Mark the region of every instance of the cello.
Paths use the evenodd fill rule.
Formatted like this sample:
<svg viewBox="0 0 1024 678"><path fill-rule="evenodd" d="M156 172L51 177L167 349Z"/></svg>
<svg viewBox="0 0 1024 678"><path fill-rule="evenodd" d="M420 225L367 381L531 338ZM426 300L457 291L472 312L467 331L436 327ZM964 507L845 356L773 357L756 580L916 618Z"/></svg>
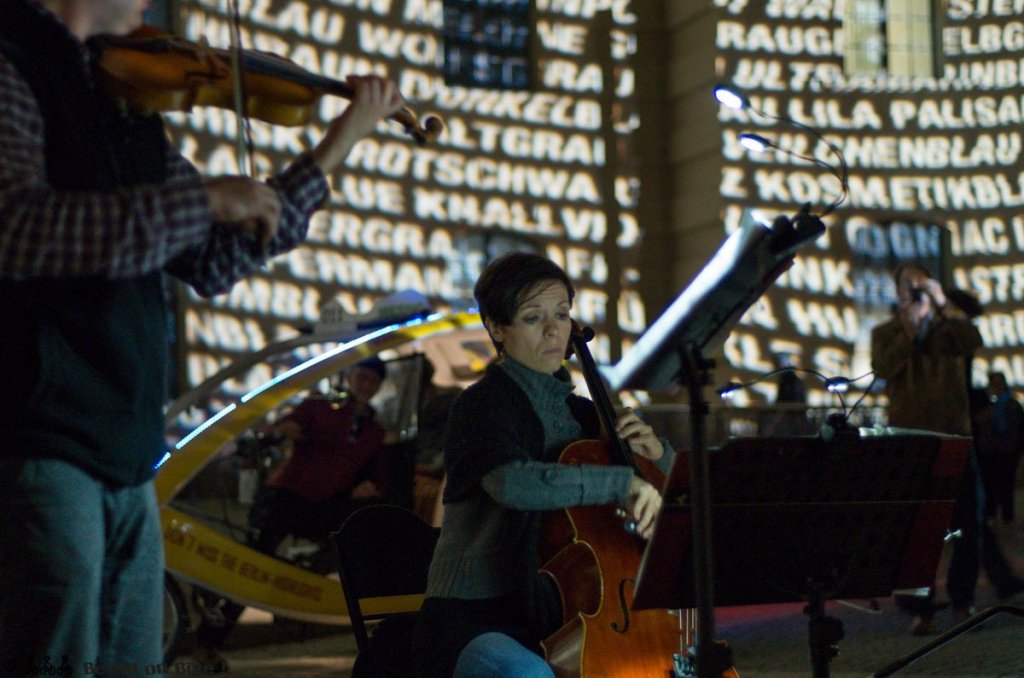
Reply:
<svg viewBox="0 0 1024 678"><path fill-rule="evenodd" d="M562 601L563 625L543 642L547 661L558 677L653 678L693 675L694 658L691 652L695 615L687 611L631 610L636 578L645 545L624 523L622 510L609 505L571 507L547 514L542 534L541 550L542 571L554 579ZM615 412L586 343L594 334L573 321L570 339L571 351L576 352L607 440L581 440L564 448L558 463L569 464L627 465L657 486L665 481L662 472L635 455L615 433ZM739 678L732 666L723 666L721 678Z"/></svg>

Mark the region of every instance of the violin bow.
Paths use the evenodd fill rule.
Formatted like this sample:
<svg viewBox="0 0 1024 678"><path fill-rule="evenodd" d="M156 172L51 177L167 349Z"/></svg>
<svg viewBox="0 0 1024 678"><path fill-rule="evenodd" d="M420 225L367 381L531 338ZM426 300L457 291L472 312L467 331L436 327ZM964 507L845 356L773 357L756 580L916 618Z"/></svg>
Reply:
<svg viewBox="0 0 1024 678"><path fill-rule="evenodd" d="M230 46L232 79L234 83L233 94L235 112L239 125L235 140L237 153L239 161L239 167L246 171L249 178L254 178L256 173L253 143L252 139L251 122L244 104L246 99L245 80L242 76L241 64L243 48L241 42L240 15L237 0L228 0L228 10L230 17Z"/></svg>

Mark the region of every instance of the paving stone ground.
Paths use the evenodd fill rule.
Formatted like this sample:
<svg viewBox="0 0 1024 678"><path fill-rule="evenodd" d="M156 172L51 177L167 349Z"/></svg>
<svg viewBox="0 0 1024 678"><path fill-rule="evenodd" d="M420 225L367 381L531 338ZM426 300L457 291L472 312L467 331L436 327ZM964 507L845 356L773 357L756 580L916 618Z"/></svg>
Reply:
<svg viewBox="0 0 1024 678"><path fill-rule="evenodd" d="M346 628L302 625L292 622L274 624L267 614L246 611L224 654L231 666L230 675L251 678L310 678L322 676L349 677L355 654L355 641ZM750 607L720 608L716 613L716 635L729 641L734 649L737 668L742 678L793 678L812 675L808 649L807 619L800 604ZM1011 676L1024 677L1024 618L1002 614L990 620L979 630L968 632L893 675L906 677L929 676L980 678ZM891 597L876 601L881 609L872 615L837 603L829 603L825 613L842 621L845 636L839 643L839 654L829 666L832 678L868 677L932 639L911 636L908 631L912 616L894 607ZM1024 573L1024 526L995 525L998 537L1019 573ZM984 575L978 587L979 610L998 602ZM936 617L940 633L953 627L952 612L945 610ZM182 656L182 672L188 671L189 656ZM945 571L948 551L939 566L940 577ZM1024 493L1018 492L1018 505L1024 507ZM1024 605L1024 599L1010 601ZM940 578L940 598L944 594Z"/></svg>

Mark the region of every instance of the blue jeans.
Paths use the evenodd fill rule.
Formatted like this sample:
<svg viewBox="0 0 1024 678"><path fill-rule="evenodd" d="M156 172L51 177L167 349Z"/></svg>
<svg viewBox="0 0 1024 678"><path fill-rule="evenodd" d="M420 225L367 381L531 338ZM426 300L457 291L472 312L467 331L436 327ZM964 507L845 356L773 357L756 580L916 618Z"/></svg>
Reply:
<svg viewBox="0 0 1024 678"><path fill-rule="evenodd" d="M49 667L65 671L54 675L114 674L121 676L145 675L162 662L163 548L153 483L112 489L75 465L56 459L27 457L0 457L0 673L46 675Z"/></svg>
<svg viewBox="0 0 1024 678"><path fill-rule="evenodd" d="M509 636L500 633L492 632L475 637L460 653L452 678L505 678L511 676L518 678L553 678L553 671L542 658Z"/></svg>

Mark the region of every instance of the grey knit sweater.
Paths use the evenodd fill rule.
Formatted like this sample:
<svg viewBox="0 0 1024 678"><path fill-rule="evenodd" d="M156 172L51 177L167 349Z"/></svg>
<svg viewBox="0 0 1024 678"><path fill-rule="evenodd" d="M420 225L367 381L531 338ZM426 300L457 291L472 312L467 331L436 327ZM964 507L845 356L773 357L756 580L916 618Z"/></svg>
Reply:
<svg viewBox="0 0 1024 678"><path fill-rule="evenodd" d="M538 570L537 534L541 512L575 506L626 502L632 473L628 467L591 465L571 466L556 463L563 446L584 436L596 436L596 418L591 401L571 394L572 386L566 375L541 374L508 359L490 368L482 379L464 392L453 406L445 447L446 468L449 478L441 535L430 571L426 596L477 599L499 597L522 587ZM668 470L673 455L666 444L666 453L656 464Z"/></svg>

